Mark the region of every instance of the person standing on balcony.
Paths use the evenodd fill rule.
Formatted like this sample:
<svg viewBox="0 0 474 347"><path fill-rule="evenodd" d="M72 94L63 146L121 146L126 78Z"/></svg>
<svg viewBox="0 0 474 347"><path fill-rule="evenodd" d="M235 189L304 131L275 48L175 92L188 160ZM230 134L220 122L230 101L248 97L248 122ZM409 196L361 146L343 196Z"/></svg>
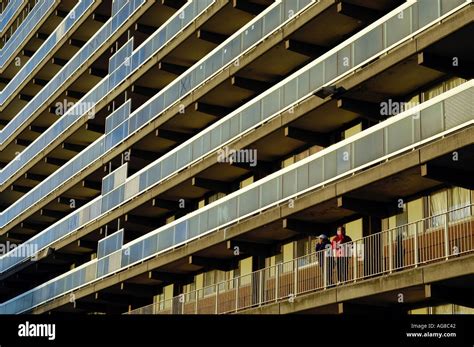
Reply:
<svg viewBox="0 0 474 347"><path fill-rule="evenodd" d="M332 276L333 272L333 260L331 252L330 253L331 247L331 243L328 238L325 234L321 234L318 238L315 250L317 252L316 256L320 267L321 273L322 275L324 272L324 264L326 261L326 285L329 286L333 284Z"/></svg>
<svg viewBox="0 0 474 347"><path fill-rule="evenodd" d="M346 235L345 227L340 225L337 229L337 233L331 242L332 248L334 254L337 272L337 278L338 282L344 282L348 279L349 263L349 258L350 254L349 249L350 245L349 242L352 242L352 239Z"/></svg>

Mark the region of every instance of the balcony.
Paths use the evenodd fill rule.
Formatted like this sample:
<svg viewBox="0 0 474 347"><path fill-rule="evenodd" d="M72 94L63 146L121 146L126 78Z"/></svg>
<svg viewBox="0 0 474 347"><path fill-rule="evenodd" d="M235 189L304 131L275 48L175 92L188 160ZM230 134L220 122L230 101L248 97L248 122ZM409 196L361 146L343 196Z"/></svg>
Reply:
<svg viewBox="0 0 474 347"><path fill-rule="evenodd" d="M474 250L474 205L468 205L444 213L380 232L343 245L346 257L337 257L334 249L314 253L272 266L223 282L171 298L165 301L136 309L126 314L219 314L234 313L279 302L288 301L307 294L345 285L435 263L471 254Z"/></svg>
<svg viewBox="0 0 474 347"><path fill-rule="evenodd" d="M321 79L324 80L324 76L322 76L323 65L318 65L317 63L322 64L323 60L328 67L325 69L328 70L331 65L332 57L338 54L331 51L313 63L307 68L302 69L296 76L292 76L292 78L284 81L281 85L282 86L278 85L279 89L269 91L270 93L265 93L260 97L253 100L250 104L254 103L257 104L255 108L258 109L265 106L259 106L267 103L271 104L278 103L283 103L283 107L289 107L285 103L288 98L287 98L278 94L283 94L288 87L284 86L286 84L290 84L294 82L298 79L302 81L301 86L298 90L298 95L294 96L299 101L298 97L305 97L308 88L304 84L310 75L316 76L320 75ZM163 162L166 161L171 167L171 172L178 170L181 164L177 161L181 155L184 159L188 157L192 146L193 155L191 163L195 161L200 159L205 153L203 155L204 150L198 142L202 139L198 138L194 140L193 144L189 143L187 147L182 148L180 147L175 151L170 152L164 159L163 157ZM240 117L252 118L254 104L245 109L241 114L237 113L229 115L229 119L226 119L227 123L225 124L216 124L216 128L209 129L206 133L200 137L205 139L210 136L209 134L211 131L217 134L217 138L220 136L219 132L227 133L226 129L231 122L232 124L231 116L237 119ZM144 117L146 122L149 113L147 108L140 108L137 113L138 114L134 114L132 118L139 119ZM120 137L116 137L111 133L107 135L110 143L107 147L113 147L115 142L113 141L121 141ZM245 124L245 128L243 125L242 129L239 129L240 133L253 129L253 127L259 124L259 121L257 124L244 122ZM374 23L374 27L367 28L365 31L366 34L370 34L374 30L380 27L380 23ZM65 167L65 171L68 171L68 176L75 174L71 169L71 165ZM95 147L91 151L96 150L100 147L104 147L104 145L99 141L95 143ZM121 126L128 127L131 123L132 119L123 122ZM345 47L348 44L344 43L340 47L336 47L335 51L341 50L341 47ZM48 192L52 191L56 185L54 184L47 189ZM22 211L26 210L25 206L20 209L17 204L15 208ZM115 199L108 199L112 204L116 204ZM145 185L149 185L148 178L145 179ZM121 129L115 129L116 133L120 133ZM162 175L160 179L166 179L166 175ZM32 191L30 197L35 193L39 193L36 191ZM135 178L135 183L142 179ZM46 184L51 182L48 180L42 183ZM391 15L394 16L397 14L397 10ZM273 116L273 112L269 112L269 116ZM130 189L136 192L136 188L134 187ZM290 102L294 101L291 97L291 92L290 95ZM345 70L340 73L345 73L350 72ZM98 206L102 204L97 203L93 206ZM176 156L170 159L171 155L175 155ZM104 142L108 138L100 140ZM81 159L81 155L78 157L78 161ZM51 181L56 177L52 176ZM153 177L152 180L154 181L157 179ZM73 220L74 216L71 216L71 220ZM132 185L129 181L129 186L133 186ZM274 98L273 96L278 96L278 98ZM30 200L33 202L36 198ZM91 161L87 160L87 164ZM133 126L138 127L138 124ZM355 41L352 38L351 41ZM351 46L354 43L350 43ZM358 66L354 66L355 69ZM176 155L175 152L179 152ZM116 196L119 193L115 193ZM223 143L226 144L225 140ZM141 186L139 189L142 190ZM12 210L14 209L12 205ZM328 83L330 79L332 78L329 78ZM185 78L188 76L184 76ZM153 109L152 107L149 108Z"/></svg>
<svg viewBox="0 0 474 347"><path fill-rule="evenodd" d="M5 312L22 312L77 288L125 269L209 234L263 211L269 208L351 174L433 141L447 134L472 124L472 80L417 107L389 119L359 134L330 147L227 196L211 204L124 245L118 250L103 258L92 261L9 301L4 304ZM26 259L16 255L31 242L36 243L41 249L47 246L52 239L61 237L67 233L69 227L76 227L83 220L93 219L99 214L101 200L96 200L74 213L71 221L67 220L46 230L8 254L4 257L2 266L6 269ZM128 198L133 197L138 187L134 183L139 173L124 183L127 189L119 187L109 193L111 198L105 201L116 205L120 203L120 196L115 191L126 193ZM434 133L421 125L428 121L437 129ZM345 152L349 153L349 161L342 160ZM402 136L396 129L402 130L410 137ZM373 145L375 141L384 145L378 147ZM372 152L368 148L379 149ZM304 176L305 169L310 174ZM133 183L132 189L126 186Z"/></svg>

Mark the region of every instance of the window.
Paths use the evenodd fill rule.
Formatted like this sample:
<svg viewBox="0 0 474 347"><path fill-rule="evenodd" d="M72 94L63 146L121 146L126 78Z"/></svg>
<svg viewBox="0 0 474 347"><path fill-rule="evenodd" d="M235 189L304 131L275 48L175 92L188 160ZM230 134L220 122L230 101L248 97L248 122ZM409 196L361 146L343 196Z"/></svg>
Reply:
<svg viewBox="0 0 474 347"><path fill-rule="evenodd" d="M449 211L448 217L450 221L454 221L459 220L471 215L470 207L466 207L471 203L471 191L460 187L453 187L451 188L442 190L430 195L429 200L429 215L434 217L431 220L431 227L438 227L444 224L444 215L439 215Z"/></svg>
<svg viewBox="0 0 474 347"><path fill-rule="evenodd" d="M444 224L444 220L443 215L439 214L445 213L447 209L447 194L446 189L438 192L434 193L429 196L429 215L434 217L430 218L430 223L428 227L439 227Z"/></svg>
<svg viewBox="0 0 474 347"><path fill-rule="evenodd" d="M422 96L422 101L424 102L429 100L443 93L460 85L465 82L466 82L466 80L461 78L452 78L450 79L440 83L428 90L423 92L421 96Z"/></svg>
<svg viewBox="0 0 474 347"><path fill-rule="evenodd" d="M283 254L281 253L279 254L265 259L265 266L267 269L266 273L265 271L265 276L272 277L276 276L275 275L276 269L276 265L283 263Z"/></svg>
<svg viewBox="0 0 474 347"><path fill-rule="evenodd" d="M296 250L297 266L300 267L310 264L315 261L314 257L309 255L314 254L316 248L317 238L313 237L309 237L296 241Z"/></svg>
<svg viewBox="0 0 474 347"><path fill-rule="evenodd" d="M210 196L209 196L208 200L208 204L209 204L218 200L226 196L226 194L224 193L217 193L215 194L214 194Z"/></svg>
<svg viewBox="0 0 474 347"><path fill-rule="evenodd" d="M214 287L212 286L214 283L214 281L215 271L210 271L203 274L204 279L203 284L204 296L206 296L210 295L214 293Z"/></svg>
<svg viewBox="0 0 474 347"><path fill-rule="evenodd" d="M184 298L185 303L195 301L196 297L196 283L194 282L183 286L183 290Z"/></svg>
<svg viewBox="0 0 474 347"><path fill-rule="evenodd" d="M156 303L155 307L156 311L155 313L161 312L162 311L166 309L166 305L165 294L163 293L158 295L157 295L156 299Z"/></svg>
<svg viewBox="0 0 474 347"><path fill-rule="evenodd" d="M470 190L458 187L454 187L448 190L448 208L450 212L449 215L449 220L451 221L463 219L471 215L471 210L469 206L471 202L471 192Z"/></svg>
<svg viewBox="0 0 474 347"><path fill-rule="evenodd" d="M216 287L215 285L219 283L224 281L226 278L226 272L217 270L215 270L204 273L204 281L203 285L204 291L204 296L206 296L211 295L215 293Z"/></svg>

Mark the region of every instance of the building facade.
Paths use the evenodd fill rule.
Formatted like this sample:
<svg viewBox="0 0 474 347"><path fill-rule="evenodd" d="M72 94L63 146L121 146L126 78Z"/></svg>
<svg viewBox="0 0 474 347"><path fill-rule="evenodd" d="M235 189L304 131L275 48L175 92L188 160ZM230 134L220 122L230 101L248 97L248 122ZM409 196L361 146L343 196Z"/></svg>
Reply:
<svg viewBox="0 0 474 347"><path fill-rule="evenodd" d="M174 314L407 312L412 313L473 313L474 259L474 96L473 67L474 7L472 0L125 0L104 1L14 0L1 2L0 109L0 313ZM332 240L342 228L347 235L316 253L321 233Z"/></svg>

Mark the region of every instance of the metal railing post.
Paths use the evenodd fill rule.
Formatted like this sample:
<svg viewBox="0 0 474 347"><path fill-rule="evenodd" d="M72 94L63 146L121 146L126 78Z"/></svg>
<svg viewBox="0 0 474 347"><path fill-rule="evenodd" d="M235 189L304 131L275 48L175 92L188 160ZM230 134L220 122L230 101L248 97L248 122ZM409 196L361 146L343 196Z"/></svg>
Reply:
<svg viewBox="0 0 474 347"><path fill-rule="evenodd" d="M218 298L219 290L219 286L220 285L216 284L216 292L215 307L215 314L218 314Z"/></svg>
<svg viewBox="0 0 474 347"><path fill-rule="evenodd" d="M278 291L279 281L279 267L277 263L275 271L275 303L278 299L278 295L279 289Z"/></svg>
<svg viewBox="0 0 474 347"><path fill-rule="evenodd" d="M355 240L352 245L352 250L354 262L353 265L354 270L353 273L353 281L355 282L357 278L357 258L357 243Z"/></svg>
<svg viewBox="0 0 474 347"><path fill-rule="evenodd" d="M414 242L414 263L415 267L417 267L419 262L418 245L418 223L415 223L415 227Z"/></svg>
<svg viewBox="0 0 474 347"><path fill-rule="evenodd" d="M238 311L239 294L239 278L241 277L237 277L236 280L236 294L235 307L235 311Z"/></svg>
<svg viewBox="0 0 474 347"><path fill-rule="evenodd" d="M449 257L449 212L447 212L445 216L444 235L444 240L445 246L444 244L445 257L446 261Z"/></svg>
<svg viewBox="0 0 474 347"><path fill-rule="evenodd" d="M298 291L297 287L298 285L298 258L294 260L294 296L296 296Z"/></svg>
<svg viewBox="0 0 474 347"><path fill-rule="evenodd" d="M196 289L195 294L196 292L195 297L195 314L199 313L198 312L198 292Z"/></svg>
<svg viewBox="0 0 474 347"><path fill-rule="evenodd" d="M263 283L263 271L265 270L259 270L259 307L262 303L263 299L263 291L264 290Z"/></svg>
<svg viewBox="0 0 474 347"><path fill-rule="evenodd" d="M321 257L322 261L323 259L323 288L326 289L327 287L327 266L328 261L331 261L331 259L328 255L327 249L323 249L325 250L320 251L322 256ZM318 257L318 253L316 253L317 255Z"/></svg>
<svg viewBox="0 0 474 347"><path fill-rule="evenodd" d="M392 231L390 228L388 231L388 248L389 266L389 273L392 273L393 269L393 248L392 235Z"/></svg>

